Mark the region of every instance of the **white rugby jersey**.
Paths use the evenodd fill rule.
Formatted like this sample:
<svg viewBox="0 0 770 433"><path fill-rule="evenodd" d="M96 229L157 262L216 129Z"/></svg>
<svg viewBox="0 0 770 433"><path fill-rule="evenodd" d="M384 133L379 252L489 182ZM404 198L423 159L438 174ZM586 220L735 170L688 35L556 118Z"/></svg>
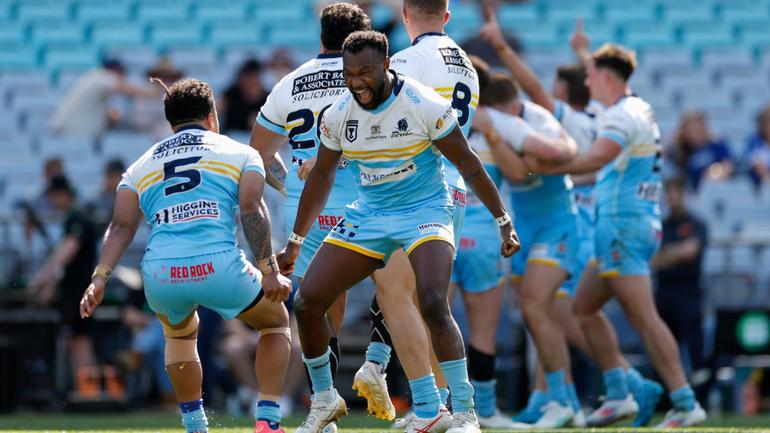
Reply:
<svg viewBox="0 0 770 433"><path fill-rule="evenodd" d="M591 146L596 137L597 119L597 115L584 111L578 111L574 109L568 104L562 101L555 101L555 109L554 116L562 125L567 132L576 142L580 152L586 152Z"/></svg>
<svg viewBox="0 0 770 433"><path fill-rule="evenodd" d="M411 46L397 53L391 57L391 67L399 73L415 79L419 82L432 88L445 98L451 101L452 106L455 110L458 124L467 138L472 119L478 105L479 91L478 77L466 53L446 34L430 32L417 37ZM456 169L448 160L444 159L446 180L448 184L465 190L465 184Z"/></svg>
<svg viewBox="0 0 770 433"><path fill-rule="evenodd" d="M236 247L237 243L235 233L237 225L235 219L238 206L238 191L241 174L252 170L264 175L263 163L258 152L249 146L237 142L223 135L207 131L198 126L190 126L155 144L125 171L118 188L128 188L138 194L140 207L152 229L145 252L145 259L172 258L186 257L222 251Z"/></svg>
<svg viewBox="0 0 770 433"><path fill-rule="evenodd" d="M661 196L660 161L662 149L659 130L652 107L644 100L635 96L624 96L604 112L599 118L598 136L608 138L621 145L621 153L611 162L601 169L598 175L596 189L599 215L660 215L659 201Z"/></svg>
<svg viewBox="0 0 770 433"><path fill-rule="evenodd" d="M343 64L341 54L321 54L287 75L276 84L259 113L257 121L260 125L280 135L288 136L292 149L292 162L289 168L286 181L287 197L285 204L289 206L297 206L304 184L297 174L299 168L303 161L316 156L319 142L317 126L323 112L327 108L347 89L342 73ZM327 203L327 207L340 208L356 200L358 194L353 186L352 176L345 161L342 161Z"/></svg>
<svg viewBox="0 0 770 433"><path fill-rule="evenodd" d="M321 142L331 150L340 151L350 162L359 191L359 201L371 209L383 212L394 213L419 207L426 204L452 205L442 171L441 154L432 142L444 137L458 125L451 103L429 88L412 79L390 71L395 77L392 93L388 99L373 110L366 110L359 105L348 91L326 111L321 122Z"/></svg>

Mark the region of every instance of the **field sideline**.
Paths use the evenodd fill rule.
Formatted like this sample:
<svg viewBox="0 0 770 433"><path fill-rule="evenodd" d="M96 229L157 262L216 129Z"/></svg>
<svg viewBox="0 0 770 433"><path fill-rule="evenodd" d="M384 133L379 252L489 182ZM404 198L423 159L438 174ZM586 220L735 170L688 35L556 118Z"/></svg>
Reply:
<svg viewBox="0 0 770 433"><path fill-rule="evenodd" d="M5 415L0 416L0 433L13 432L33 433L54 432L65 432L69 433L88 432L111 433L137 432L184 433L176 415L153 412L127 412L110 414L46 414L36 413ZM712 433L737 433L770 432L770 415L752 417L730 416L712 417L706 426L688 429L666 430L668 432L682 431ZM356 412L343 419L340 433L395 433L399 431L387 429L387 423L366 417L362 412ZM209 416L210 426L209 433L252 433L252 422L250 418L234 418L212 412ZM611 433L634 432L654 432L658 430L652 428L636 429L622 426L617 428L597 429L563 429L558 432L604 432ZM303 420L301 415L286 419L285 426L296 426ZM495 433L503 431L484 430L485 433ZM548 430L531 430L535 432L544 432ZM661 413L654 421L661 419ZM294 429L288 428L289 433Z"/></svg>

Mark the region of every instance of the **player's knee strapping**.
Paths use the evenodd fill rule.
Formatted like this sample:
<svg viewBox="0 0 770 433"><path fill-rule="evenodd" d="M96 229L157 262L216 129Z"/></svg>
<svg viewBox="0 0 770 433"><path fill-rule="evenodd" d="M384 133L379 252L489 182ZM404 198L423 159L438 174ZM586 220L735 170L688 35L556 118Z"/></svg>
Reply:
<svg viewBox="0 0 770 433"><path fill-rule="evenodd" d="M272 328L266 328L259 330L260 336L264 336L272 334L280 334L285 336L290 343L292 340L291 335L291 331L289 327L274 327Z"/></svg>
<svg viewBox="0 0 770 433"><path fill-rule="evenodd" d="M200 362L197 351L197 338L189 339L181 338L191 335L197 330L199 323L199 319L196 312L192 319L183 328L175 329L163 322L163 330L166 342L165 353L165 365L168 366L175 363L192 362Z"/></svg>

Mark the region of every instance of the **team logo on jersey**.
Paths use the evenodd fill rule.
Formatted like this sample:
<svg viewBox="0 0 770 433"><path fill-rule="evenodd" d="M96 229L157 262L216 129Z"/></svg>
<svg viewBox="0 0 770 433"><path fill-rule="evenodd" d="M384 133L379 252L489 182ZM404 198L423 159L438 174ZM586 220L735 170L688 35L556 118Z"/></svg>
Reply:
<svg viewBox="0 0 770 433"><path fill-rule="evenodd" d="M345 134L346 132L346 139L350 142L354 142L357 138L358 124L358 120L348 120L346 123Z"/></svg>
<svg viewBox="0 0 770 433"><path fill-rule="evenodd" d="M408 119L405 117L400 119L397 123L396 128L391 134L391 138L402 137L410 135Z"/></svg>
<svg viewBox="0 0 770 433"><path fill-rule="evenodd" d="M381 126L379 125L372 125L371 128L371 135L377 135L381 133Z"/></svg>
<svg viewBox="0 0 770 433"><path fill-rule="evenodd" d="M156 225L171 224L177 224L189 222L201 219L220 219L219 201L203 200L194 201L183 203L173 205L160 210L154 215L154 221Z"/></svg>

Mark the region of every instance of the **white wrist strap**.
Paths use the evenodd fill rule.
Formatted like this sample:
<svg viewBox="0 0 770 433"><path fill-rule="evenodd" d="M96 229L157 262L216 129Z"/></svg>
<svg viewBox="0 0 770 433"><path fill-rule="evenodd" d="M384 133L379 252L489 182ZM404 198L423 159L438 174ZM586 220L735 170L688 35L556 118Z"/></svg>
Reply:
<svg viewBox="0 0 770 433"><path fill-rule="evenodd" d="M498 227L502 227L508 224L512 223L512 219L506 211L503 216L496 218L495 221L498 226Z"/></svg>
<svg viewBox="0 0 770 433"><path fill-rule="evenodd" d="M293 232L289 235L288 241L296 244L302 246L305 240L305 237L300 236Z"/></svg>

